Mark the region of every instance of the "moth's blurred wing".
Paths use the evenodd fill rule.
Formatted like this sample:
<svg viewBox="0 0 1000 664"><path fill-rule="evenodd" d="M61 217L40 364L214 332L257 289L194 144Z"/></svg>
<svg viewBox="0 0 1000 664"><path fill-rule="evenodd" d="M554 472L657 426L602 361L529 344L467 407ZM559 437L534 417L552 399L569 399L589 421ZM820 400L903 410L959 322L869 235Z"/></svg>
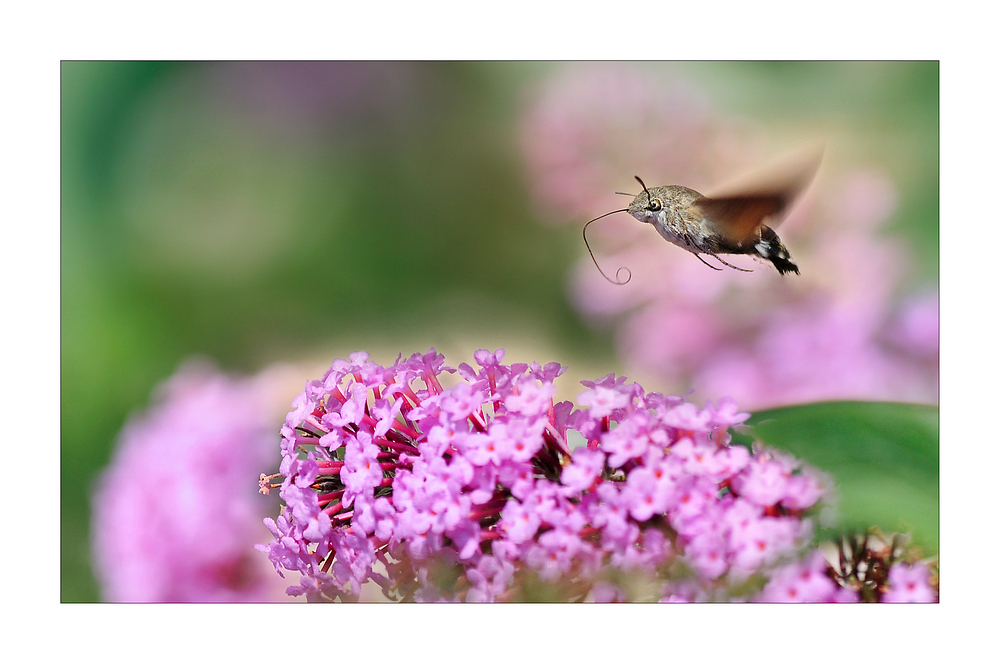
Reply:
<svg viewBox="0 0 1000 664"><path fill-rule="evenodd" d="M822 157L822 148L810 148L786 158L694 201L693 206L714 223L718 231L733 241L740 242L753 238L758 227L764 223L773 228L781 222L793 201L810 183L816 173Z"/></svg>
<svg viewBox="0 0 1000 664"><path fill-rule="evenodd" d="M711 221L718 232L729 240L738 243L757 238L757 228L766 221L771 228L779 221L792 199L781 193L764 193L720 198L701 197L691 205L700 211L702 216Z"/></svg>

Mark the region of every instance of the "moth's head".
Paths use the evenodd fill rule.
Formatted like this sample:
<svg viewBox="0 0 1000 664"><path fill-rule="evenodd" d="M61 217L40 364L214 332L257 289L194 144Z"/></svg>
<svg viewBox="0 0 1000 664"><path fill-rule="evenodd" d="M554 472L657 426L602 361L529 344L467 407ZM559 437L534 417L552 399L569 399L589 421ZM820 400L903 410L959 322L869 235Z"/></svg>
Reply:
<svg viewBox="0 0 1000 664"><path fill-rule="evenodd" d="M638 220L644 223L653 223L662 212L664 205L663 199L659 197L642 192L631 202L628 208L628 213Z"/></svg>
<svg viewBox="0 0 1000 664"><path fill-rule="evenodd" d="M633 200L628 208L629 215L644 223L653 223L662 216L664 208L667 204L668 187L655 187L649 190L638 176L634 178L639 182L643 189Z"/></svg>
<svg viewBox="0 0 1000 664"><path fill-rule="evenodd" d="M628 207L628 213L645 224L651 224L655 220L658 213L663 210L663 197L657 195L646 188L646 184L637 174L635 178L642 186L642 190L631 202ZM653 187L654 192L657 188Z"/></svg>

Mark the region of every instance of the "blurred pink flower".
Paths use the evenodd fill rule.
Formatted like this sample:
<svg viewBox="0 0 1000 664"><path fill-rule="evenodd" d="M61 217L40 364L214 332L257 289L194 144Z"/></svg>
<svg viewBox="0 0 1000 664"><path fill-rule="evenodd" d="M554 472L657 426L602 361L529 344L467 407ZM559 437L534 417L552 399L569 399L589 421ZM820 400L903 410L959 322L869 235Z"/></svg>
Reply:
<svg viewBox="0 0 1000 664"><path fill-rule="evenodd" d="M616 345L630 372L660 378L666 391L694 389L705 400L728 395L750 408L826 399L876 399L933 402L937 401L937 292L924 294L900 305L895 300L906 283L909 257L902 241L881 231L896 209L897 190L890 179L876 170L858 170L821 176L797 203L779 230L803 274L782 278L771 269L744 256L726 257L737 266L755 269L751 275L727 269L717 273L658 239L654 232L622 212L590 227L595 254L608 275L625 265L633 272L627 287L605 282L584 250L570 277L570 299L586 320L596 325L616 324ZM767 138L763 130L742 120L720 116L692 84L673 82L633 64L568 65L542 84L522 121L523 152L541 217L553 223L578 223L627 205L630 199L612 195L638 173L650 185L681 184L706 193L733 176L762 165Z"/></svg>
<svg viewBox="0 0 1000 664"><path fill-rule="evenodd" d="M281 417L274 407L284 399L274 393L284 370L275 368L249 380L226 376L206 362L194 361L187 363L157 391L153 405L143 414L131 417L121 433L111 463L99 479L93 499L92 537L95 572L105 600L120 602L232 602L287 601L282 584L277 583L266 558L254 550L254 544L268 535L261 519L274 508L274 500L258 495L260 471L268 467L279 440L277 434Z"/></svg>
<svg viewBox="0 0 1000 664"><path fill-rule="evenodd" d="M888 589L881 599L887 603L936 603L938 599L938 594L930 582L931 571L927 566L919 564L908 564L898 563L889 570L888 577Z"/></svg>
<svg viewBox="0 0 1000 664"><path fill-rule="evenodd" d="M654 76L633 65L597 63L567 67L555 78L545 82L538 92L538 100L526 111L521 134L524 155L529 166L534 194L539 205L554 214L544 217L555 223L599 214L615 208L613 190L607 183L632 183L631 174L669 179L687 178L692 186L711 184L727 172L729 167L761 156L757 133L734 122L724 125L716 121L708 99L694 87L685 84L661 85Z"/></svg>
<svg viewBox="0 0 1000 664"><path fill-rule="evenodd" d="M891 340L899 349L916 357L936 361L938 356L939 332L938 295L934 290L915 295L903 303L888 332Z"/></svg>

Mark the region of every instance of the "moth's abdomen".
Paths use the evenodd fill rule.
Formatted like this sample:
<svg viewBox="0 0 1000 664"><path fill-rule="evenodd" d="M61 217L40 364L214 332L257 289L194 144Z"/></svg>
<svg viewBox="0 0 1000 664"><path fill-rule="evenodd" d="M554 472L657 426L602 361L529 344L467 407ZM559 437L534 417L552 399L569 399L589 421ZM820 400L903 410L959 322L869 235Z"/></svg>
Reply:
<svg viewBox="0 0 1000 664"><path fill-rule="evenodd" d="M773 264L779 273L783 275L787 273L792 272L799 275L799 270L797 266L791 259L789 253L781 241L773 230L766 226L761 226L760 238L754 248L759 255Z"/></svg>

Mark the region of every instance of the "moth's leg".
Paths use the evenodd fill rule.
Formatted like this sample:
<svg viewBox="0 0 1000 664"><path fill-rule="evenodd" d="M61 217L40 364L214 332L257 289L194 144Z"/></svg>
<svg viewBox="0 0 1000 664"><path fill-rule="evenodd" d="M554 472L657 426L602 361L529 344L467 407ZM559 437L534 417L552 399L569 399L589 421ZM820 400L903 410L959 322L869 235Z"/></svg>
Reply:
<svg viewBox="0 0 1000 664"><path fill-rule="evenodd" d="M724 265L736 270L743 272L753 272L753 270L740 268L736 266L730 264L716 254L711 254L714 258Z"/></svg>
<svg viewBox="0 0 1000 664"><path fill-rule="evenodd" d="M694 255L704 264L714 270L718 271L722 271L722 268L719 268L711 265L701 258L700 254L695 253Z"/></svg>

